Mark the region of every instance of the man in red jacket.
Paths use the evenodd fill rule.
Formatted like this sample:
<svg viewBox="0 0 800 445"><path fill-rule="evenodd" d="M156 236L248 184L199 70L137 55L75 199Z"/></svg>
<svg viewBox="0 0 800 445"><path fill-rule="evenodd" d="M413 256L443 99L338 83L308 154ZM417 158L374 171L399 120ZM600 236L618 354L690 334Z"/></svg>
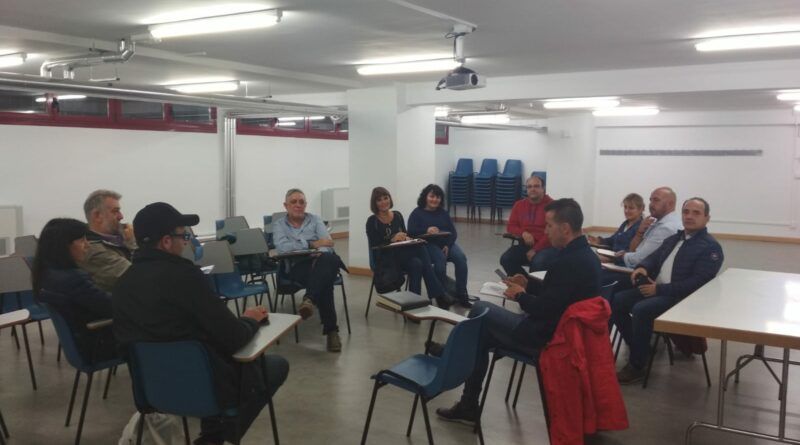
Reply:
<svg viewBox="0 0 800 445"><path fill-rule="evenodd" d="M510 247L500 258L500 263L508 275L524 274L523 265L529 265L531 271L546 270L556 255L557 251L551 244L544 232L545 224L545 207L554 200L545 193L545 184L543 178L536 176L531 176L526 182L527 198L517 201L512 208L507 225L507 232L522 238L521 242Z"/></svg>

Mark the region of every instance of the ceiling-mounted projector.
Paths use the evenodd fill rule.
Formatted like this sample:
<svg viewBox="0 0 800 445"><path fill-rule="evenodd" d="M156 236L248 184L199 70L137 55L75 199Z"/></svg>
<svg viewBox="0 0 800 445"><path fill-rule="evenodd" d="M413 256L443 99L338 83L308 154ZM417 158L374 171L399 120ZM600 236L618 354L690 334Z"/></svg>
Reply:
<svg viewBox="0 0 800 445"><path fill-rule="evenodd" d="M459 90L464 90L485 87L485 79L473 70L462 66L461 66L448 73L445 77L440 80L435 89L438 90L444 89Z"/></svg>

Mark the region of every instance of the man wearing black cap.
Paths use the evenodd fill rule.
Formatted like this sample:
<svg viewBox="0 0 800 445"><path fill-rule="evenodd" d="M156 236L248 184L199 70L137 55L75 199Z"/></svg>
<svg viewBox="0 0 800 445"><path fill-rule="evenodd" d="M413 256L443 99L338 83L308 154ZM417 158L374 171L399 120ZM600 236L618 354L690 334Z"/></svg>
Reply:
<svg viewBox="0 0 800 445"><path fill-rule="evenodd" d="M153 203L139 211L134 220L134 232L139 248L134 254L131 267L122 275L114 287L112 300L115 337L123 348L135 342L198 340L206 346L214 373L217 399L222 407L238 407L238 429L215 418L203 418L201 424L201 434L194 444L222 444L223 440L238 443L234 435L237 430L241 437L277 389L285 380L288 373L288 362L280 356L265 356L269 390L265 390L261 367L255 362L243 366L231 360L232 355L251 340L259 328L259 322L268 315L263 307L250 308L238 319L213 292L199 268L180 255L191 236L185 227L199 224L198 215L184 215L167 203ZM245 391L240 401L240 387Z"/></svg>

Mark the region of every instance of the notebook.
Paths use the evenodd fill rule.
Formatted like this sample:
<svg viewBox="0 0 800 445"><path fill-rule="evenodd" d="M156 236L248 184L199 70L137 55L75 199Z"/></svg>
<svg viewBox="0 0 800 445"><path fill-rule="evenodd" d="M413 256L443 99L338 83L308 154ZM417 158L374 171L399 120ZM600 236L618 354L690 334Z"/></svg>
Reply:
<svg viewBox="0 0 800 445"><path fill-rule="evenodd" d="M378 295L376 302L389 308L399 311L403 311L428 306L431 301L427 298L415 293L407 291L397 291Z"/></svg>

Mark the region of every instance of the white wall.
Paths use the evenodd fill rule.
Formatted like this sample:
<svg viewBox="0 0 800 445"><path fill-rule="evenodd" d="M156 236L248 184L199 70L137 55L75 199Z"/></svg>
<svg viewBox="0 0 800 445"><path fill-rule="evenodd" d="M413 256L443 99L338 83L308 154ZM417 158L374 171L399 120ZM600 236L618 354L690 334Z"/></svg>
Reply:
<svg viewBox="0 0 800 445"><path fill-rule="evenodd" d="M303 190L308 201L308 211L319 215L321 211L321 191L324 189L349 186L349 164L348 141L299 138L286 138L239 135L236 140L236 213L245 216L251 227L262 227L263 216L284 210L283 205L285 193L289 188L299 188ZM333 231L347 231L346 227L337 227Z"/></svg>
<svg viewBox="0 0 800 445"><path fill-rule="evenodd" d="M59 216L68 216L84 220L82 205L88 194L98 188L112 189L122 194L122 209L125 221L130 222L137 211L150 202L165 201L175 205L180 211L200 214L200 232L212 233L215 220L222 212L220 190L220 157L216 134L143 131L0 125L0 203L21 205L23 209L23 224L25 234L38 234L49 219Z"/></svg>
<svg viewBox="0 0 800 445"><path fill-rule="evenodd" d="M647 199L651 190L662 185L672 186L677 191L679 202L691 196L702 196L710 202L712 219L710 229L715 232L772 236L799 237L797 222L800 211L798 188L800 183L792 171L797 141L793 114L787 110L774 111L665 113L649 118L626 119L597 119L597 150L606 148L627 149L761 149L764 153L761 157L617 156L597 156L596 203L595 225L616 226L623 219L619 203L624 195L630 192L637 192Z"/></svg>

